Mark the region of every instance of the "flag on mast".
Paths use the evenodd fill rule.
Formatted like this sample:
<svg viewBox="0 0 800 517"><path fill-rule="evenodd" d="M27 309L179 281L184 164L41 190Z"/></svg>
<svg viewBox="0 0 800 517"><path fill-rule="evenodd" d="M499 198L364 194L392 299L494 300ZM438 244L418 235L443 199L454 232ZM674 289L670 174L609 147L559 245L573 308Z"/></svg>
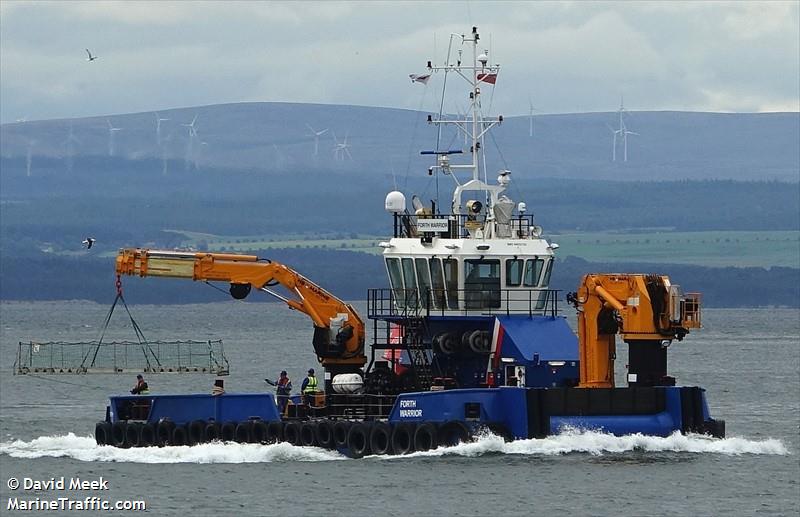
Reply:
<svg viewBox="0 0 800 517"><path fill-rule="evenodd" d="M497 73L479 73L477 76L478 82L483 82L488 83L493 85L496 83L497 77Z"/></svg>
<svg viewBox="0 0 800 517"><path fill-rule="evenodd" d="M431 74L417 75L419 74L409 74L410 80L411 78L412 83L416 82L424 84L428 84L427 83L431 76Z"/></svg>

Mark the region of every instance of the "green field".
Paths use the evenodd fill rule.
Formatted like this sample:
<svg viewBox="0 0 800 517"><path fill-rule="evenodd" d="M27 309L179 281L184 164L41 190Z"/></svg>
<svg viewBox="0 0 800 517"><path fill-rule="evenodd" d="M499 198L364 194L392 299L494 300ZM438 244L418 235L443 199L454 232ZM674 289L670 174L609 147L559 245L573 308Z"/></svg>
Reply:
<svg viewBox="0 0 800 517"><path fill-rule="evenodd" d="M800 268L800 231L726 231L704 232L664 232L641 233L577 233L544 235L548 240L559 244L558 256L562 257L575 256L594 262L629 263L633 262L689 264L711 267L740 266L754 266L763 267L778 266ZM183 246L214 251L266 250L280 248L316 248L339 249L377 254L383 250L377 244L387 237L358 235L272 236L224 236L171 230L186 237Z"/></svg>

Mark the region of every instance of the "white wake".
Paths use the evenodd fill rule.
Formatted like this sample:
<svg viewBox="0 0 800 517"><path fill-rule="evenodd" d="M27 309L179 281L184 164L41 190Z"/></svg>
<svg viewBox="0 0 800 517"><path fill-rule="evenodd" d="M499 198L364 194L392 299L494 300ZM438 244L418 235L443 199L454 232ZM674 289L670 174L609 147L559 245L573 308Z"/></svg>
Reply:
<svg viewBox="0 0 800 517"><path fill-rule="evenodd" d="M717 439L699 435L684 435L676 433L668 437L656 437L637 434L620 437L593 431L568 431L561 434L541 439L518 440L508 443L491 434L479 437L476 441L403 456L379 456L383 459L447 456L477 457L494 454L541 456L555 456L569 454L609 455L633 452L712 454L735 456L747 454L758 455L789 455L789 451L780 440L770 438L759 441L736 437ZM159 464L170 463L258 463L304 461L330 461L347 459L342 454L315 447L301 447L283 443L269 445L226 443L211 443L193 446L177 446L122 449L109 446L98 446L92 437L81 437L70 433L66 435L41 437L28 441L17 440L0 443L0 453L16 458L66 457L88 462L118 462Z"/></svg>

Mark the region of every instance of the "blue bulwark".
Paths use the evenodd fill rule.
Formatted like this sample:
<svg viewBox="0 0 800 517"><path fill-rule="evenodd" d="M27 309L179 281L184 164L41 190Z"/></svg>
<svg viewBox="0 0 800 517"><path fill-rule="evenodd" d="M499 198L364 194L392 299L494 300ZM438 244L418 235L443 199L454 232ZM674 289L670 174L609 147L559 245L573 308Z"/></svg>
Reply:
<svg viewBox="0 0 800 517"><path fill-rule="evenodd" d="M564 317L524 316L496 316L495 337L496 342L493 347L502 357L508 357L520 361L535 363L547 361L577 361L579 357L578 352L578 341Z"/></svg>

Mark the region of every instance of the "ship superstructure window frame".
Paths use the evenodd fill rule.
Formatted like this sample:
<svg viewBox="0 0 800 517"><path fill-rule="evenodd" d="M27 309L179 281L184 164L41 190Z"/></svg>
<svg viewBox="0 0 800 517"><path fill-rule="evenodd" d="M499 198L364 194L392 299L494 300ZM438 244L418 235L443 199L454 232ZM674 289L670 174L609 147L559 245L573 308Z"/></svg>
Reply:
<svg viewBox="0 0 800 517"><path fill-rule="evenodd" d="M401 264L399 258L393 257L386 257L386 264L389 278L396 302L403 308L405 305L405 295Z"/></svg>
<svg viewBox="0 0 800 517"><path fill-rule="evenodd" d="M442 261L438 258L429 258L429 268L431 276L432 290L432 300L434 308L446 308L447 302L444 274L442 267Z"/></svg>
<svg viewBox="0 0 800 517"><path fill-rule="evenodd" d="M417 288L417 284L416 273L413 259L409 257L401 257L401 267L403 274L403 279L405 288L406 302L410 305L419 306L419 296ZM416 300L412 299L416 296Z"/></svg>
<svg viewBox="0 0 800 517"><path fill-rule="evenodd" d="M540 284L540 280L544 265L545 260L536 256L535 258L526 260L525 268L523 278L524 287L538 287Z"/></svg>
<svg viewBox="0 0 800 517"><path fill-rule="evenodd" d="M455 310L459 309L459 272L460 268L458 259L447 258L442 261L447 296L448 308Z"/></svg>
<svg viewBox="0 0 800 517"><path fill-rule="evenodd" d="M506 259L505 263L506 273L505 278L507 287L517 287L521 286L525 267L525 263L524 259Z"/></svg>
<svg viewBox="0 0 800 517"><path fill-rule="evenodd" d="M431 295L431 280L429 268L428 259L423 257L418 257L414 259L416 272L417 272L417 280L419 288L419 294L421 302L423 308L428 308Z"/></svg>
<svg viewBox="0 0 800 517"><path fill-rule="evenodd" d="M493 309L501 307L501 290L500 259L464 259L464 286L466 309Z"/></svg>

